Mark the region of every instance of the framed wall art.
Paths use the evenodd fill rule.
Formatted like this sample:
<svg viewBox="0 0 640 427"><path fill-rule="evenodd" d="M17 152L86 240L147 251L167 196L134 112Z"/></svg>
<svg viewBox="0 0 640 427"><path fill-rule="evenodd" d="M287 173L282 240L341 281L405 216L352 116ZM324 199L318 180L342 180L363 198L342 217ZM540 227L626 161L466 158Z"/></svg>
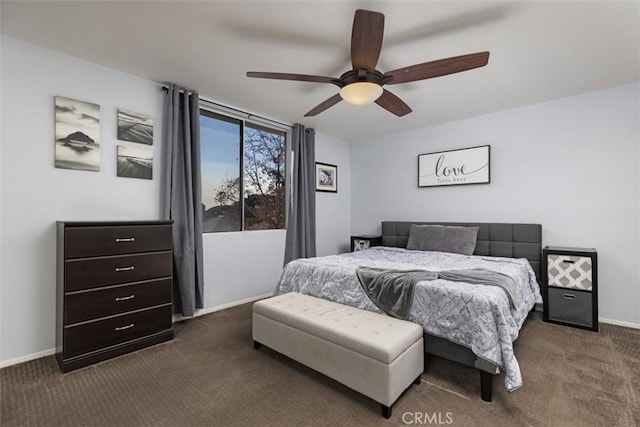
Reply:
<svg viewBox="0 0 640 427"><path fill-rule="evenodd" d="M142 179L152 179L153 161L153 151L150 149L117 145L117 176Z"/></svg>
<svg viewBox="0 0 640 427"><path fill-rule="evenodd" d="M316 191L337 193L337 166L335 165L328 164L316 162Z"/></svg>
<svg viewBox="0 0 640 427"><path fill-rule="evenodd" d="M118 140L133 142L150 145L153 145L153 122L152 118L146 115L122 109L117 109L117 136Z"/></svg>
<svg viewBox="0 0 640 427"><path fill-rule="evenodd" d="M55 101L55 134L54 163L56 168L95 171L100 171L100 106L92 103L56 96Z"/></svg>
<svg viewBox="0 0 640 427"><path fill-rule="evenodd" d="M425 187L490 183L490 145L453 150L422 154L418 156L418 187Z"/></svg>

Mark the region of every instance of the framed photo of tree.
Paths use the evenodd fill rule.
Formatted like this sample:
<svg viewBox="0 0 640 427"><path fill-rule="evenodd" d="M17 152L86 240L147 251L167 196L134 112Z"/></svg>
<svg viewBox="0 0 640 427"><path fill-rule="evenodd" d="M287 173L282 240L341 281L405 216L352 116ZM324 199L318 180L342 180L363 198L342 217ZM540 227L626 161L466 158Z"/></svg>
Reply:
<svg viewBox="0 0 640 427"><path fill-rule="evenodd" d="M316 162L316 191L337 193L337 166L335 165L328 164Z"/></svg>

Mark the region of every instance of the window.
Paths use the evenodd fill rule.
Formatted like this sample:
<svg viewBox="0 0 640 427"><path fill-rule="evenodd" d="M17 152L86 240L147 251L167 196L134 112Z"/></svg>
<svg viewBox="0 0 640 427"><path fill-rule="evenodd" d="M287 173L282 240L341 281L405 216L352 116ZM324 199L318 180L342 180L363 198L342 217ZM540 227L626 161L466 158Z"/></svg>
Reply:
<svg viewBox="0 0 640 427"><path fill-rule="evenodd" d="M200 114L201 148L202 199L203 207L203 232L222 232L248 230L285 229L286 217L286 149L287 131L216 113L202 109Z"/></svg>

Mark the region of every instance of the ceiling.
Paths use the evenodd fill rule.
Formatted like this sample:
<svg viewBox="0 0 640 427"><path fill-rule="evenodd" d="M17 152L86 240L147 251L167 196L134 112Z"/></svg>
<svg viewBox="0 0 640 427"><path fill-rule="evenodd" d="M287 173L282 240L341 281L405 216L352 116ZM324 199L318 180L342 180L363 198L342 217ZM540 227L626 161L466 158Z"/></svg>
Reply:
<svg viewBox="0 0 640 427"><path fill-rule="evenodd" d="M352 142L361 142L378 135L418 128L633 82L640 81L640 2L588 2L378 1L136 1L1 1L1 29L2 34L155 81L175 83L198 90L203 97L283 122L302 123L322 133ZM381 72L436 59L487 50L492 53L486 67L438 78L388 87L414 110L400 119L374 104L358 107L342 102L311 119L303 114L338 91L335 85L246 78L246 71L268 71L338 76L351 67L349 56L353 13L358 7L385 13L385 35L378 67Z"/></svg>

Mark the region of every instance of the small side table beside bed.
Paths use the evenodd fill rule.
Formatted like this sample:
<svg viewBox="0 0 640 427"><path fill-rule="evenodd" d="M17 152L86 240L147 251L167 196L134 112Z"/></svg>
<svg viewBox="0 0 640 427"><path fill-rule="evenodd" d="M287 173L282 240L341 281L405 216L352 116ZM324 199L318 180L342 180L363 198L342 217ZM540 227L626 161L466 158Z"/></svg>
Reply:
<svg viewBox="0 0 640 427"><path fill-rule="evenodd" d="M351 235L351 252L359 251L367 249L374 246L380 246L382 243L382 235Z"/></svg>
<svg viewBox="0 0 640 427"><path fill-rule="evenodd" d="M578 248L546 246L543 250L543 274L544 281L543 292L544 307L543 312L543 318L545 322L555 323L598 332L598 304L597 251L592 248Z"/></svg>

